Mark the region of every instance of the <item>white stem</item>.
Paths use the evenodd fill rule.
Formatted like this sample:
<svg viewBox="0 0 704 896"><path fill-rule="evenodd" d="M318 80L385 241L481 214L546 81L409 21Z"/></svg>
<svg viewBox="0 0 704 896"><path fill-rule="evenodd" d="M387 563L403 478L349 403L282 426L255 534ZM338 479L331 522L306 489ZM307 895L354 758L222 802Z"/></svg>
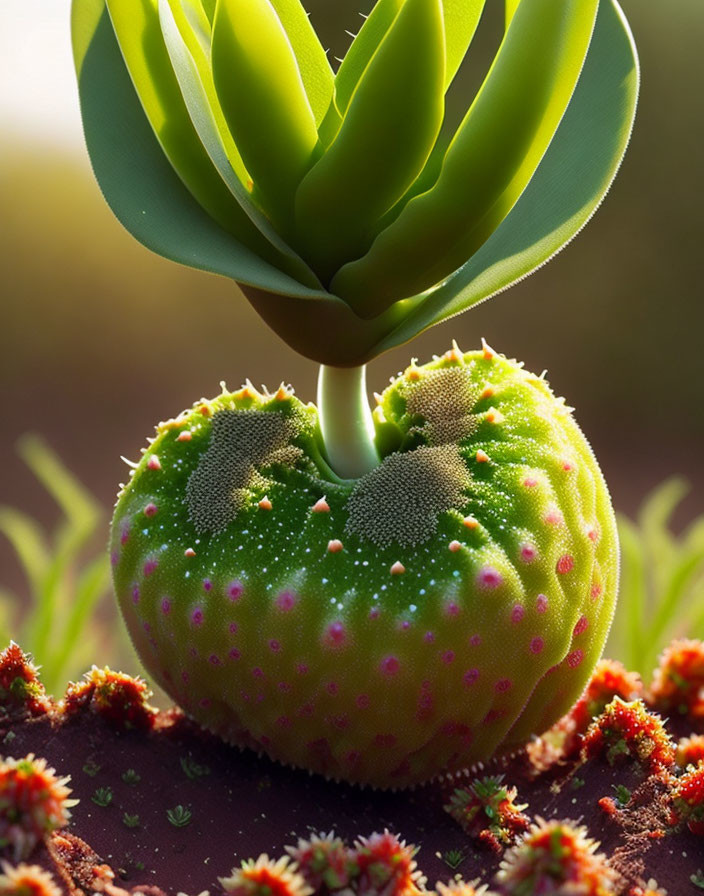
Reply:
<svg viewBox="0 0 704 896"><path fill-rule="evenodd" d="M374 442L375 430L366 390L366 366L350 368L339 368L321 365L318 380L317 400L320 424L327 460L335 473L343 479L358 478L379 465L379 458Z"/></svg>

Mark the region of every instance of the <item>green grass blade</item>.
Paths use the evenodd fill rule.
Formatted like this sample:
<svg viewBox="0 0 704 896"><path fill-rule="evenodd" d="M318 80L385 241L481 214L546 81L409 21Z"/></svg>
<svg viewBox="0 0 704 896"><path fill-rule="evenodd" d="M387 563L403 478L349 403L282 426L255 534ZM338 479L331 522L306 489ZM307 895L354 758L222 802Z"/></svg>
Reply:
<svg viewBox="0 0 704 896"><path fill-rule="evenodd" d="M296 228L301 240L302 254L309 259L324 280L332 275L343 262L362 253L372 240L376 222L406 192L426 163L441 128L444 106L444 29L441 0L407 0L365 70L352 98L335 140L304 178L296 195Z"/></svg>
<svg viewBox="0 0 704 896"><path fill-rule="evenodd" d="M547 262L574 238L592 217L613 182L630 139L639 87L639 68L631 33L616 0L601 0L594 36L583 71L571 102L554 138L534 177L510 214L480 250L441 286L419 299L419 305L375 345L375 355L404 343L429 327L449 318L506 289Z"/></svg>
<svg viewBox="0 0 704 896"><path fill-rule="evenodd" d="M179 178L164 154L147 119L126 69L103 0L74 0L72 8L72 33L85 137L95 175L114 214L136 239L153 251L172 260L229 277L239 282L275 292L306 298L327 295L313 284L302 283L278 266L280 257L251 223L241 210L256 251L224 229L205 212Z"/></svg>
<svg viewBox="0 0 704 896"><path fill-rule="evenodd" d="M8 507L0 507L0 531L8 539L21 565L31 590L34 595L38 593L50 562L50 556L44 535L37 523L25 514Z"/></svg>
<svg viewBox="0 0 704 896"><path fill-rule="evenodd" d="M365 317L373 316L392 303L434 286L454 272L486 242L513 208L533 176L553 138L575 90L591 40L599 0L522 0L507 32L489 74L448 149L439 178L432 188L411 200L362 259L347 266L333 279L332 290L350 303Z"/></svg>
<svg viewBox="0 0 704 896"><path fill-rule="evenodd" d="M279 17L268 0L219 0L212 32L212 66L215 86L228 126L248 170L251 174L265 210L280 231L286 233L292 221L295 191L312 162L318 139L316 122L303 84L295 55Z"/></svg>
<svg viewBox="0 0 704 896"><path fill-rule="evenodd" d="M449 87L457 72L466 54L478 27L485 4L485 0L443 0L443 13L445 25L446 59L445 82L445 90Z"/></svg>
<svg viewBox="0 0 704 896"><path fill-rule="evenodd" d="M648 612L647 601L648 594L646 560L637 527L621 515L618 519L619 538L621 549L621 575L616 619L611 630L613 638L609 643L606 654L623 660L626 665L643 673L650 670L643 669L644 629Z"/></svg>

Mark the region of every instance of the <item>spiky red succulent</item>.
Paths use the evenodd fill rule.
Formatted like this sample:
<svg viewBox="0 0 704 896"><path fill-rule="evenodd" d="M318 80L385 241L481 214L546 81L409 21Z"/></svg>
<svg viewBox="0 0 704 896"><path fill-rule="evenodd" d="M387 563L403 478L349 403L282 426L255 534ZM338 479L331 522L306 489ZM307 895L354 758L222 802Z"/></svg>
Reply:
<svg viewBox="0 0 704 896"><path fill-rule="evenodd" d="M675 757L677 766L682 769L686 769L690 765L697 765L697 763L704 760L704 734L696 734L689 737L682 738L677 745Z"/></svg>
<svg viewBox="0 0 704 896"><path fill-rule="evenodd" d="M439 882L435 885L438 896L495 896L495 893L489 891L486 885L480 885L476 882L470 883L460 880L453 880L446 884Z"/></svg>
<svg viewBox="0 0 704 896"><path fill-rule="evenodd" d="M56 883L52 875L38 866L21 863L14 867L4 860L1 866L3 871L0 875L0 896L62 896L62 891Z"/></svg>
<svg viewBox="0 0 704 896"><path fill-rule="evenodd" d="M594 896L610 896L614 891L616 875L604 856L597 852L599 844L588 838L584 829L562 821L545 821L539 818L521 841L507 851L496 878L501 896Z"/></svg>
<svg viewBox="0 0 704 896"><path fill-rule="evenodd" d="M331 891L343 889L358 875L359 869L355 853L342 839L330 832L326 834L312 835L308 840L300 839L295 847L287 846L286 851L298 866L301 874L314 890L324 887Z"/></svg>
<svg viewBox="0 0 704 896"><path fill-rule="evenodd" d="M416 896L425 890L425 878L418 869L414 858L418 848L406 844L395 835L386 830L382 833L375 833L368 837L358 839L355 844L355 856L359 871L354 891L361 896Z"/></svg>
<svg viewBox="0 0 704 896"><path fill-rule="evenodd" d="M267 854L262 854L255 860L243 861L240 868L234 868L228 878L220 878L220 882L225 892L234 896L310 896L313 891L298 870L296 865L288 855L275 861L269 858Z"/></svg>
<svg viewBox="0 0 704 896"><path fill-rule="evenodd" d="M664 651L650 687L648 698L652 705L662 712L686 716L693 720L704 720L704 642L697 640L683 640L673 641Z"/></svg>
<svg viewBox="0 0 704 896"><path fill-rule="evenodd" d="M61 704L61 708L66 716L71 717L82 711L92 711L103 717L118 728L147 730L153 726L156 710L147 703L151 693L146 683L140 678L113 671L106 667L101 669L94 665L91 670L85 674L83 681L69 684Z"/></svg>
<svg viewBox="0 0 704 896"><path fill-rule="evenodd" d="M641 700L626 702L617 696L591 725L586 733L582 750L585 759L603 755L611 766L621 759L630 758L635 759L651 773L657 773L674 766L674 745L659 716L648 711Z"/></svg>
<svg viewBox="0 0 704 896"><path fill-rule="evenodd" d="M518 793L516 787L508 787L503 782L503 777L493 777L477 778L468 786L455 789L445 809L462 827L470 836L475 837L484 845L499 853L507 845L512 844L518 835L528 830L531 821L523 812L527 804L517 804L516 800Z"/></svg>
<svg viewBox="0 0 704 896"><path fill-rule="evenodd" d="M704 761L700 761L698 765L681 776L676 782L672 792L672 808L673 822L685 822L693 833L704 836Z"/></svg>
<svg viewBox="0 0 704 896"><path fill-rule="evenodd" d="M16 643L12 642L0 655L0 713L11 716L24 712L36 716L44 714L49 710L51 703L38 676L38 670Z"/></svg>
<svg viewBox="0 0 704 896"><path fill-rule="evenodd" d="M28 857L37 843L47 834L66 825L70 816L69 808L77 801L68 799L71 792L66 786L69 777L58 778L53 769L48 769L46 760L30 754L21 759L7 758L0 762L0 848L6 851L17 861Z"/></svg>

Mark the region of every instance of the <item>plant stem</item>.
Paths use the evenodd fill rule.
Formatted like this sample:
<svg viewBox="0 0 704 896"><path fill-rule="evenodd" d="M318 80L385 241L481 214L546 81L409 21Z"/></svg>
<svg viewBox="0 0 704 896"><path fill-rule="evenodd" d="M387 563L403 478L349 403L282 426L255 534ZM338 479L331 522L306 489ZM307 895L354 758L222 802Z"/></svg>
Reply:
<svg viewBox="0 0 704 896"><path fill-rule="evenodd" d="M319 418L325 453L332 469L341 478L348 479L357 478L367 473L379 464L379 457L374 444L375 431L366 391L366 366L340 368L321 365L319 373L317 397Z"/></svg>

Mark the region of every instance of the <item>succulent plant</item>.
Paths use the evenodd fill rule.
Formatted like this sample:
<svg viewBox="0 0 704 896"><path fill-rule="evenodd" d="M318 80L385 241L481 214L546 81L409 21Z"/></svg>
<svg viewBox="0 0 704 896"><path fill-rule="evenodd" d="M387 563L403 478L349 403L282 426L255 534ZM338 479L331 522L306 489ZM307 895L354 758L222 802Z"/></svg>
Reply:
<svg viewBox="0 0 704 896"><path fill-rule="evenodd" d="M455 129L444 102L483 13L483 0L378 0L335 75L299 0L73 0L73 38L86 139L96 176L116 216L147 246L171 259L233 278L268 324L295 349L321 364L317 407L300 403L288 387L260 394L250 385L205 401L162 425L117 503L111 545L116 590L130 633L149 672L195 719L224 738L327 775L384 787L401 787L514 747L553 724L579 696L603 647L614 606L618 560L614 519L601 473L569 411L542 380L487 347L464 354L456 347L422 368L413 363L368 409L364 365L369 359L505 288L546 262L584 226L609 188L629 140L638 88L638 68L629 28L615 0L508 0L504 37L483 84Z"/></svg>

